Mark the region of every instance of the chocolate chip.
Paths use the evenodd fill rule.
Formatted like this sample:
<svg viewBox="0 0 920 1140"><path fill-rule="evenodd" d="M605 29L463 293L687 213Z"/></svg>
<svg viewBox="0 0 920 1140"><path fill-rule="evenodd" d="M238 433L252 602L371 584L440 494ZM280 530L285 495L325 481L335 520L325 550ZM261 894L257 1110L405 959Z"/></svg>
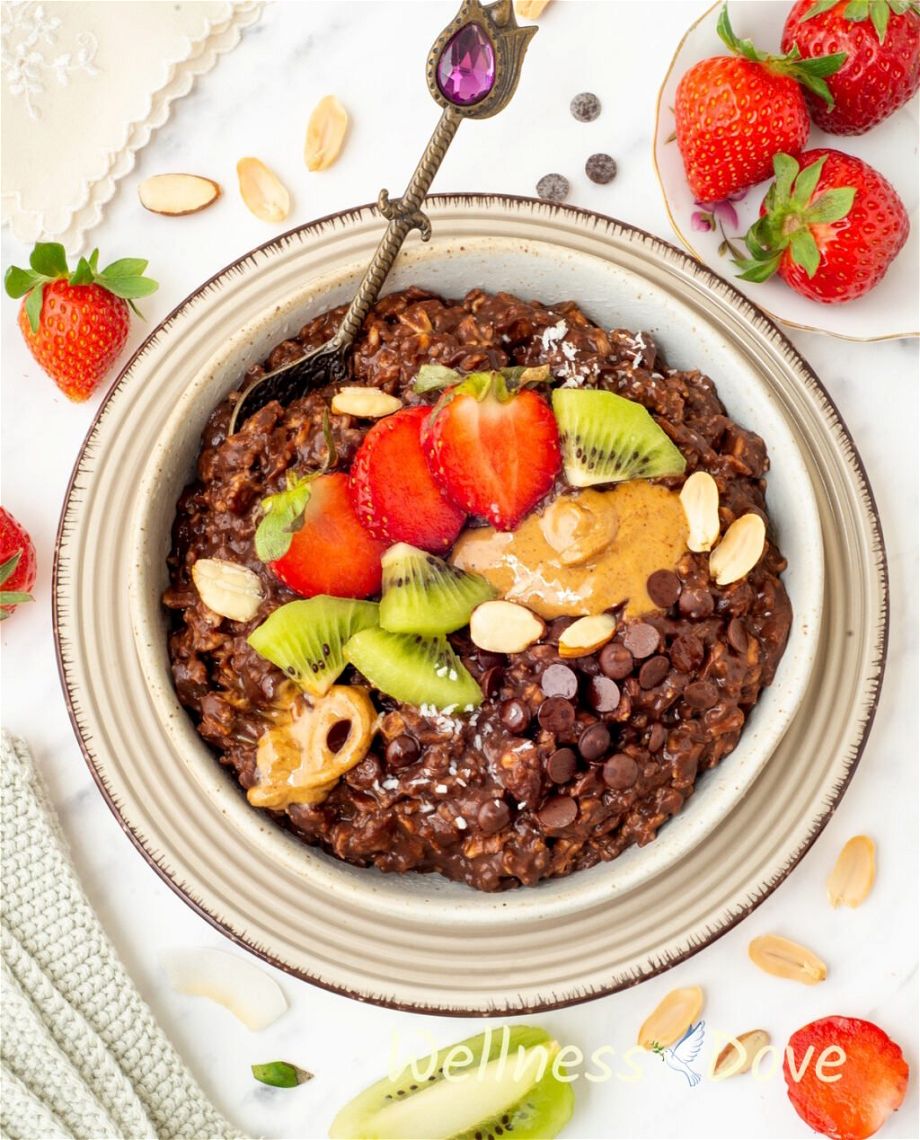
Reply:
<svg viewBox="0 0 920 1140"><path fill-rule="evenodd" d="M541 677L541 689L547 697L562 697L568 699L574 698L578 689L578 681L575 671L564 664L556 663L548 666L544 671Z"/></svg>
<svg viewBox="0 0 920 1140"><path fill-rule="evenodd" d="M545 200L555 202L563 202L567 197L570 190L569 181L559 173L550 173L542 177L537 183L536 190L538 197Z"/></svg>
<svg viewBox="0 0 920 1140"><path fill-rule="evenodd" d="M600 676L590 679L586 689L586 695L589 705L598 712L610 712L617 708L620 700L620 690L616 683L611 679L604 676Z"/></svg>
<svg viewBox="0 0 920 1140"><path fill-rule="evenodd" d="M686 673L691 673L701 665L704 657L705 651L703 643L695 634L686 633L678 636L673 642L670 648L670 656L673 666L681 672Z"/></svg>
<svg viewBox="0 0 920 1140"><path fill-rule="evenodd" d="M599 98L591 92L582 92L573 97L570 103L570 111L574 118L581 122L588 122L597 119L601 111L601 104Z"/></svg>
<svg viewBox="0 0 920 1140"><path fill-rule="evenodd" d="M530 713L528 707L521 701L514 699L510 699L502 702L500 713L501 722L511 733L518 735L524 732L530 721Z"/></svg>
<svg viewBox="0 0 920 1140"><path fill-rule="evenodd" d="M570 732L575 722L575 710L569 701L561 697L549 697L541 703L538 712L538 719L540 726L548 732L558 736Z"/></svg>
<svg viewBox="0 0 920 1140"><path fill-rule="evenodd" d="M731 647L741 654L746 654L748 649L749 640L747 632L742 621L736 617L730 621L727 631L727 639Z"/></svg>
<svg viewBox="0 0 920 1140"><path fill-rule="evenodd" d="M644 663L639 673L639 684L644 689L654 688L662 682L668 674L670 667L669 659L661 654L651 658Z"/></svg>
<svg viewBox="0 0 920 1140"><path fill-rule="evenodd" d="M597 760L609 750L611 739L609 730L605 724L598 722L585 728L580 735L578 741L578 750L584 759L590 761Z"/></svg>
<svg viewBox="0 0 920 1140"><path fill-rule="evenodd" d="M597 153L592 155L586 160L585 169L587 177L596 184L607 184L615 178L618 170L616 161L607 153Z"/></svg>
<svg viewBox="0 0 920 1140"><path fill-rule="evenodd" d="M636 659L647 658L657 651L659 643L659 633L653 626L643 622L637 622L628 626L623 636L623 643Z"/></svg>
<svg viewBox="0 0 920 1140"><path fill-rule="evenodd" d="M555 796L547 801L538 813L538 820L543 827L548 830L555 830L567 827L575 820L578 810L576 801L568 796Z"/></svg>
<svg viewBox="0 0 920 1140"><path fill-rule="evenodd" d="M416 761L420 754L420 747L416 739L407 734L401 734L387 744L385 755L388 766L396 769L408 766Z"/></svg>
<svg viewBox="0 0 920 1140"><path fill-rule="evenodd" d="M633 758L627 754L619 753L607 759L603 767L603 778L606 785L614 790L626 790L634 785L638 777L638 766Z"/></svg>
<svg viewBox="0 0 920 1140"><path fill-rule="evenodd" d="M484 802L480 808L477 817L478 825L485 834L490 835L495 834L507 825L510 820L510 809L504 801L499 799L492 799Z"/></svg>
<svg viewBox="0 0 920 1140"><path fill-rule="evenodd" d="M573 750L569 748L561 748L551 754L547 761L546 766L549 777L555 784L565 784L570 780L576 771L577 759Z"/></svg>
<svg viewBox="0 0 920 1140"><path fill-rule="evenodd" d="M693 709L704 710L713 707L718 701L718 688L712 681L702 680L691 683L684 691L683 697L687 704Z"/></svg>
<svg viewBox="0 0 920 1140"><path fill-rule="evenodd" d="M504 676L504 669L500 666L492 666L486 670L480 680L480 685L484 695L488 699L495 699L499 694L502 684Z"/></svg>
<svg viewBox="0 0 920 1140"><path fill-rule="evenodd" d="M707 618L712 615L714 608L714 599L710 591L704 588L685 588L681 593L678 603L678 607L682 616L697 620Z"/></svg>
<svg viewBox="0 0 920 1140"><path fill-rule="evenodd" d="M598 658L601 671L608 677L616 681L622 680L629 676L634 666L634 660L632 655L625 645L614 643L608 643L601 651Z"/></svg>
<svg viewBox="0 0 920 1140"><path fill-rule="evenodd" d="M681 582L677 575L669 570L663 569L652 572L647 581L646 588L649 596L655 605L663 609L669 609L677 600L681 591Z"/></svg>
<svg viewBox="0 0 920 1140"><path fill-rule="evenodd" d="M647 747L650 752L657 752L664 746L667 735L664 725L656 723L651 726L648 736Z"/></svg>

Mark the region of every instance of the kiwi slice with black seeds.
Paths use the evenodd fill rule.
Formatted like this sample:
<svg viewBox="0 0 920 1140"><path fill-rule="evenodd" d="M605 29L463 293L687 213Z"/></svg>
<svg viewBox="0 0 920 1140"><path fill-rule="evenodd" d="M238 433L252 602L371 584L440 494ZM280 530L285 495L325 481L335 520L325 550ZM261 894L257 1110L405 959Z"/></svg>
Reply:
<svg viewBox="0 0 920 1140"><path fill-rule="evenodd" d="M345 1106L334 1119L328 1135L334 1140L527 1140L553 1140L570 1119L574 1104L574 1093L557 1058L560 1045L541 1029L521 1025L492 1029L409 1064L393 1079L379 1080Z"/></svg>
<svg viewBox="0 0 920 1140"><path fill-rule="evenodd" d="M418 633L429 637L454 631L467 624L474 607L495 597L495 590L483 576L460 569L431 554L405 543L398 543L387 550L382 558L383 592L380 604L380 626L392 632Z"/></svg>
<svg viewBox="0 0 920 1140"><path fill-rule="evenodd" d="M343 646L356 632L378 625L378 603L318 595L309 599L292 602L279 607L248 636L248 642L254 650L277 666L306 691L316 696L324 695L346 667Z"/></svg>
<svg viewBox="0 0 920 1140"><path fill-rule="evenodd" d="M345 657L374 687L401 702L421 707L427 705L449 712L466 712L482 703L483 695L479 685L463 665L445 637L427 638L417 634L395 633L379 628L366 628L355 634L345 645Z"/></svg>
<svg viewBox="0 0 920 1140"><path fill-rule="evenodd" d="M686 464L681 453L643 405L608 391L597 390L557 389L552 393L552 404L559 428L566 479L574 487L683 474Z"/></svg>

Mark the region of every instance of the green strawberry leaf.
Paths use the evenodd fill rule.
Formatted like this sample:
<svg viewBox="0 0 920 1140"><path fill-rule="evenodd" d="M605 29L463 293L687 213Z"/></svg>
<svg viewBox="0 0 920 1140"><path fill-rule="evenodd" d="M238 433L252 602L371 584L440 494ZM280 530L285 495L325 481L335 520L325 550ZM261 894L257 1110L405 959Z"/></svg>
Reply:
<svg viewBox="0 0 920 1140"><path fill-rule="evenodd" d="M0 594L0 606L10 606L27 603L35 600L29 593L21 591L2 591ZM3 617L9 616L3 613Z"/></svg>
<svg viewBox="0 0 920 1140"><path fill-rule="evenodd" d="M30 265L36 273L48 278L53 279L66 276L68 272L66 253L63 246L59 243L49 242L51 243L37 243L30 256Z"/></svg>
<svg viewBox="0 0 920 1140"><path fill-rule="evenodd" d="M735 259L734 264L743 271L738 275L739 279L755 283L763 283L773 276L778 268L781 256L780 254L775 254L763 260L757 259L753 260Z"/></svg>
<svg viewBox="0 0 920 1140"><path fill-rule="evenodd" d="M150 295L158 289L158 283L150 278L135 276L118 277L111 279L104 276L97 276L96 282L116 296L125 299L133 299Z"/></svg>
<svg viewBox="0 0 920 1140"><path fill-rule="evenodd" d="M289 1063L281 1061L262 1064L255 1064L251 1066L252 1075L257 1081L270 1086L284 1088L295 1087L312 1079L314 1075Z"/></svg>
<svg viewBox="0 0 920 1140"><path fill-rule="evenodd" d="M18 566L22 556L22 551L21 549L12 555L0 565L0 586L2 586L13 574Z"/></svg>
<svg viewBox="0 0 920 1140"><path fill-rule="evenodd" d="M774 156L773 161L774 172L776 180L768 192L771 201L767 202L768 212L773 202L773 197L783 202L790 196L793 184L800 171L800 165L795 158L783 152L779 152Z"/></svg>
<svg viewBox="0 0 920 1140"><path fill-rule="evenodd" d="M95 276L89 263L86 259L81 257L76 268L71 274L69 280L71 284L76 285L90 284L94 281Z"/></svg>
<svg viewBox="0 0 920 1140"><path fill-rule="evenodd" d="M842 187L829 190L819 196L809 207L803 216L808 223L828 223L840 220L848 215L852 207L856 191L854 187Z"/></svg>
<svg viewBox="0 0 920 1140"><path fill-rule="evenodd" d="M886 36L891 10L886 0L874 0L869 6L869 15L880 44L884 44Z"/></svg>
<svg viewBox="0 0 920 1140"><path fill-rule="evenodd" d="M6 271L4 282L5 290L10 297L17 298L24 296L35 284L38 279L36 274L30 270L26 270L15 266L10 266Z"/></svg>
<svg viewBox="0 0 920 1140"><path fill-rule="evenodd" d="M808 205L816 189L827 155L820 158L800 172L795 182L791 197L791 202L802 209Z"/></svg>
<svg viewBox="0 0 920 1140"><path fill-rule="evenodd" d="M811 230L806 227L793 231L790 238L790 248L793 260L805 270L810 279L814 276L820 264L821 256Z"/></svg>
<svg viewBox="0 0 920 1140"><path fill-rule="evenodd" d="M255 548L257 556L262 562L268 563L284 557L290 547L293 535L303 526L304 512L311 496L311 483L315 475L310 475L303 478L289 477L287 489L263 499L261 504L264 514L255 534Z"/></svg>
<svg viewBox="0 0 920 1140"><path fill-rule="evenodd" d="M133 277L143 275L149 263L146 259L124 258L111 263L99 276L109 279L124 277Z"/></svg>
<svg viewBox="0 0 920 1140"><path fill-rule="evenodd" d="M439 390L459 383L463 377L458 371L437 363L430 363L420 366L413 385L413 390L419 394Z"/></svg>
<svg viewBox="0 0 920 1140"><path fill-rule="evenodd" d="M732 29L729 17L727 2L721 9L717 25L717 33L727 48L734 53L755 62L762 62L769 58L766 54L758 51L750 39L740 40Z"/></svg>
<svg viewBox="0 0 920 1140"><path fill-rule="evenodd" d="M844 18L850 21L859 22L863 21L868 17L869 11L869 0L850 0L844 12Z"/></svg>
<svg viewBox="0 0 920 1140"><path fill-rule="evenodd" d="M32 332L34 333L38 332L43 301L43 297L44 281L38 281L31 290L25 300L24 307Z"/></svg>
<svg viewBox="0 0 920 1140"><path fill-rule="evenodd" d="M840 0L818 0L813 6L802 18L803 21L811 19L816 16L825 13L834 7Z"/></svg>

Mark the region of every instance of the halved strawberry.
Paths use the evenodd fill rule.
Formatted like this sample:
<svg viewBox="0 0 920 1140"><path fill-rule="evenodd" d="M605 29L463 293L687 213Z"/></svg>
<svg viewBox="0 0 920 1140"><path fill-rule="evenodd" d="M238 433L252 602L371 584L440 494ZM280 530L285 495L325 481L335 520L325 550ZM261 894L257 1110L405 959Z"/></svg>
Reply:
<svg viewBox="0 0 920 1140"><path fill-rule="evenodd" d="M350 476L350 492L357 516L372 534L391 543L402 541L434 553L446 551L452 545L465 521L465 513L445 496L430 472L420 441L421 424L431 415L431 408L421 406L404 409L380 421L369 430L356 453Z"/></svg>
<svg viewBox="0 0 920 1140"><path fill-rule="evenodd" d="M868 1021L840 1016L831 1016L807 1024L792 1035L787 1046L784 1069L789 1099L800 1117L812 1128L835 1140L864 1140L874 1134L903 1102L908 1084L909 1068L899 1047L876 1025ZM826 1054L827 1068L819 1064L822 1054L832 1046L840 1051Z"/></svg>
<svg viewBox="0 0 920 1140"><path fill-rule="evenodd" d="M256 552L280 580L293 590L306 597L322 594L350 598L362 598L380 591L382 577L381 558L388 544L373 537L360 523L352 506L346 473L336 472L293 480L287 490L263 500L265 515L256 534Z"/></svg>
<svg viewBox="0 0 920 1140"><path fill-rule="evenodd" d="M560 468L561 458L557 424L551 407L541 395L523 387L513 392L501 372L473 373L447 393L423 427L422 444L431 469L452 500L470 513L486 519L501 531L514 530L526 513L549 491Z"/></svg>

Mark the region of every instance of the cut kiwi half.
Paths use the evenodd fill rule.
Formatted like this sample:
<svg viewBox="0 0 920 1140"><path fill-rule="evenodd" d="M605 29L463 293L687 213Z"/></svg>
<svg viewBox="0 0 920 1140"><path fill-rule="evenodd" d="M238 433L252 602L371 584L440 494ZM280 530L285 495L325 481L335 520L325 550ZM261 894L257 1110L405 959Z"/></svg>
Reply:
<svg viewBox="0 0 920 1140"><path fill-rule="evenodd" d="M597 390L557 389L552 393L552 403L561 438L565 476L570 484L576 487L683 474L686 465L684 457L643 405L608 391Z"/></svg>
<svg viewBox="0 0 920 1140"><path fill-rule="evenodd" d="M496 591L484 577L460 569L431 554L405 543L399 543L389 548L382 557L383 592L380 604L380 627L393 632L416 633L428 636L435 636L455 631L468 623L471 613L476 606L495 597Z"/></svg>
<svg viewBox="0 0 920 1140"><path fill-rule="evenodd" d="M374 687L401 702L418 706L430 705L445 711L468 711L482 702L483 695L479 685L459 660L445 637L427 638L417 634L397 633L378 628L365 628L353 636L345 646L345 657Z"/></svg>
<svg viewBox="0 0 920 1140"><path fill-rule="evenodd" d="M258 653L281 669L308 693L318 696L324 695L346 667L343 646L356 632L378 625L378 603L318 595L309 599L291 602L279 607L248 636L248 643Z"/></svg>
<svg viewBox="0 0 920 1140"><path fill-rule="evenodd" d="M559 1044L541 1029L524 1026L495 1028L410 1063L394 1077L378 1081L344 1107L332 1123L329 1133L331 1140L501 1140L553 1140L571 1117L575 1098L563 1066L558 1063Z"/></svg>

